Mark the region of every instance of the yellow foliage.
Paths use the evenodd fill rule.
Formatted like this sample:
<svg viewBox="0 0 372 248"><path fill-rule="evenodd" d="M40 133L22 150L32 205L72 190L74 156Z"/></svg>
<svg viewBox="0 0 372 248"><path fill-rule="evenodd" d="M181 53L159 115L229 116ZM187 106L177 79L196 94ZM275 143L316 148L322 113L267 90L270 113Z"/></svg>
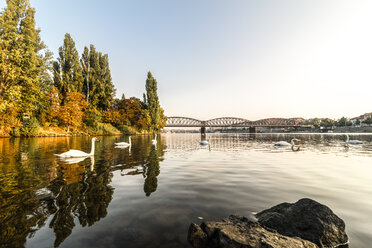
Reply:
<svg viewBox="0 0 372 248"><path fill-rule="evenodd" d="M60 107L58 112L58 116L62 123L69 128L70 126L77 127L81 126L82 124L82 120L84 112L83 112L87 106L87 103L83 94L75 92L71 92L73 93L67 93L67 95L65 101L65 105Z"/></svg>

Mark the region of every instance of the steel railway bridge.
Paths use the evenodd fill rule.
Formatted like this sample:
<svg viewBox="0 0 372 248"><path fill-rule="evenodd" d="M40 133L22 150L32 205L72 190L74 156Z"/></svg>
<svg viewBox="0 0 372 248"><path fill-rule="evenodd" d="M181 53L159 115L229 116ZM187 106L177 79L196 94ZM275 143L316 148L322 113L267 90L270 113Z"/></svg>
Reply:
<svg viewBox="0 0 372 248"><path fill-rule="evenodd" d="M301 125L300 122L295 119L275 118L262 119L255 121L251 121L246 119L233 117L224 117L212 119L204 121L192 118L175 116L176 117L168 117L166 124L166 127L201 127L201 134L205 133L205 129L208 127L245 127L249 128L249 133L255 133L257 127L261 127L282 128L292 127L296 128L303 127L309 128L312 126L306 125Z"/></svg>

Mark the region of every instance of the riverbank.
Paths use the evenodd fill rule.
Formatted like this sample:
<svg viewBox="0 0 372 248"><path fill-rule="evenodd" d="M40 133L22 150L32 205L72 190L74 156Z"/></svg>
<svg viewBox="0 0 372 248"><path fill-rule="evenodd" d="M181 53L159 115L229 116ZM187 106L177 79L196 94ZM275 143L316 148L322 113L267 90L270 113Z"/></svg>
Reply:
<svg viewBox="0 0 372 248"><path fill-rule="evenodd" d="M25 130L22 129L22 127L0 127L0 138L21 137L54 137L77 136L89 136L96 135L94 136L113 135L120 135L124 134L126 135L130 135L151 134L148 132L139 132L132 128L127 126L123 126L119 128L117 128L108 123L99 123L95 128L91 127L78 128L54 127L35 127Z"/></svg>

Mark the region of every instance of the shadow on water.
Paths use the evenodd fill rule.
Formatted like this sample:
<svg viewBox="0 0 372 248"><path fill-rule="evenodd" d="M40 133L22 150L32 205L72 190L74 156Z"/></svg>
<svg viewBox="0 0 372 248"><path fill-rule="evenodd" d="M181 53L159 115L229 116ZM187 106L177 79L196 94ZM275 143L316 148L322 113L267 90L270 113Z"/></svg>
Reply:
<svg viewBox="0 0 372 248"><path fill-rule="evenodd" d="M160 139L157 146L151 145L150 137L144 136L133 137L133 146L129 149L114 149L114 143L122 137L103 137L101 142L96 144L97 148L94 157L61 160L53 155L72 149L90 151L90 138L86 137L7 139L0 139L0 247L21 247L25 246L27 239L31 239L37 231L48 223L55 235L54 247L58 247L73 231L77 222L83 227L91 226L107 216L107 209L113 198L114 188L110 185L114 171L141 167L140 173L132 173L132 175L142 174L144 178L144 192L147 197L157 190L157 177L160 172L159 164L164 154L164 145Z"/></svg>

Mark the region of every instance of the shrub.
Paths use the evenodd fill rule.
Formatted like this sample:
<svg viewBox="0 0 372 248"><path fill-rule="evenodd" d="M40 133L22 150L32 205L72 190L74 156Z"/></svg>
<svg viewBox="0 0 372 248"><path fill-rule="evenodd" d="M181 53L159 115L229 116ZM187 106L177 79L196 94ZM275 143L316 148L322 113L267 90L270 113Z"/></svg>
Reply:
<svg viewBox="0 0 372 248"><path fill-rule="evenodd" d="M118 127L118 128L122 134L129 135L133 135L137 133L134 129L130 127L125 125L122 125Z"/></svg>
<svg viewBox="0 0 372 248"><path fill-rule="evenodd" d="M88 127L88 133L91 135L103 135L116 134L120 134L120 131L110 124L108 123L98 123L98 125L97 126L93 128L94 127Z"/></svg>
<svg viewBox="0 0 372 248"><path fill-rule="evenodd" d="M22 124L21 128L19 129L21 137L22 136L26 136L26 137L30 136L34 136L38 134L39 129L40 125L37 119L33 117L32 118L25 120ZM12 132L16 132L16 131L14 128ZM17 136L19 135L14 135ZM14 133L16 134L18 133Z"/></svg>

